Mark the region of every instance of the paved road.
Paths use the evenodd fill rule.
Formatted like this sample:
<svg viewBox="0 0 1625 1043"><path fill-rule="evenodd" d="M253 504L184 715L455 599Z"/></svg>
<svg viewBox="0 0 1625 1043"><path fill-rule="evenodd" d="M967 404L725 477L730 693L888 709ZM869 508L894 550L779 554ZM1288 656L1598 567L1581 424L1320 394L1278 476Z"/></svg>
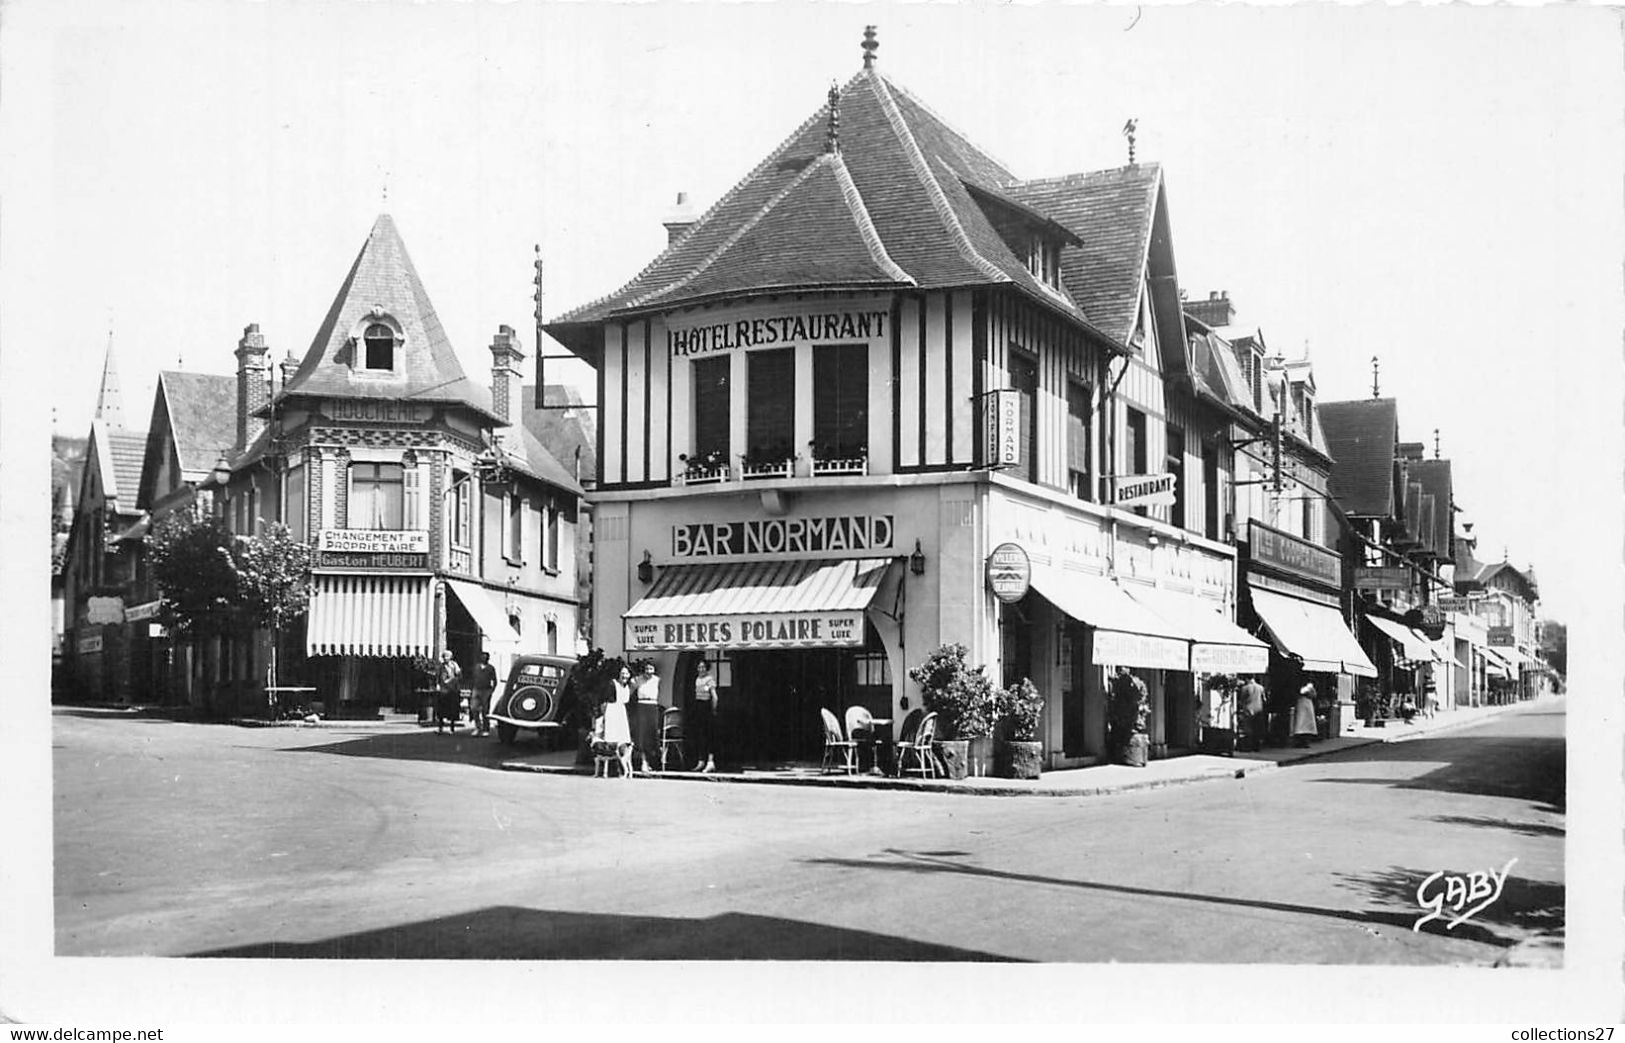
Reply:
<svg viewBox="0 0 1625 1043"><path fill-rule="evenodd" d="M249 729L61 712L54 718L57 954L409 958L658 958L1385 963L1492 963L1518 941L1563 929L1564 712L1548 701L1456 733L1355 750L1238 780L1085 798L994 797L551 776L495 770L504 753L495 742L394 728ZM1502 895L1472 920L1448 931L1439 920L1414 933L1417 888L1431 873L1497 870L1516 857Z"/></svg>

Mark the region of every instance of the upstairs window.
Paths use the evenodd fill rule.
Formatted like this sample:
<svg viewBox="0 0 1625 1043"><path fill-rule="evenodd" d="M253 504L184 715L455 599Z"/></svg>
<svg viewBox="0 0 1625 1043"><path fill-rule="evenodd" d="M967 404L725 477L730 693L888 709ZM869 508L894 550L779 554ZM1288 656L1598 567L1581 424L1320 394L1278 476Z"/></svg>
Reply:
<svg viewBox="0 0 1625 1043"><path fill-rule="evenodd" d="M550 498L546 505L544 514L545 536L543 543L544 567L555 572L559 571L560 539L560 512L556 499Z"/></svg>
<svg viewBox="0 0 1625 1043"><path fill-rule="evenodd" d="M394 331L387 324L374 322L368 326L363 337L364 367L369 370L394 370L395 341Z"/></svg>
<svg viewBox="0 0 1625 1043"><path fill-rule="evenodd" d="M1175 476L1173 489L1174 501L1170 508L1169 523L1176 527L1183 529L1186 521L1185 438L1184 429L1170 423L1166 429L1166 451L1165 470Z"/></svg>
<svg viewBox="0 0 1625 1043"><path fill-rule="evenodd" d="M1047 285L1058 288L1060 280L1060 248L1059 244L1035 235L1029 242L1026 265L1030 273L1036 278Z"/></svg>
<svg viewBox="0 0 1625 1043"><path fill-rule="evenodd" d="M1011 353L1009 363L1010 386L1018 393L1020 406L1019 419L1019 457L1014 473L1032 482L1038 482L1038 446L1036 400L1038 388L1038 371L1036 361L1026 356Z"/></svg>
<svg viewBox="0 0 1625 1043"><path fill-rule="evenodd" d="M776 464L795 457L794 439L796 396L795 381L795 349L786 348L751 352L748 357L747 435L746 455L750 464Z"/></svg>
<svg viewBox="0 0 1625 1043"><path fill-rule="evenodd" d="M1090 465L1092 453L1091 406L1091 390L1088 385L1075 381L1069 383L1067 393L1068 460L1071 492L1077 498L1088 501L1094 500L1092 473Z"/></svg>
<svg viewBox="0 0 1625 1043"><path fill-rule="evenodd" d="M704 471L728 465L730 452L730 383L731 359L725 355L696 361L692 368L695 427L694 455L688 463Z"/></svg>
<svg viewBox="0 0 1625 1043"><path fill-rule="evenodd" d="M864 344L850 345L824 345L813 348L813 454L816 460L854 460L867 456L868 415L868 346Z"/></svg>
<svg viewBox="0 0 1625 1043"><path fill-rule="evenodd" d="M523 563L524 498L515 492L508 495L505 541L505 556L514 563Z"/></svg>
<svg viewBox="0 0 1625 1043"><path fill-rule="evenodd" d="M1129 406L1126 413L1123 459L1128 465L1127 475L1141 476L1148 473L1148 455L1146 414ZM1144 505L1131 508L1134 512L1143 516L1149 513Z"/></svg>
<svg viewBox="0 0 1625 1043"><path fill-rule="evenodd" d="M465 472L453 471L453 512L452 539L453 545L462 548L471 547L472 524L473 477Z"/></svg>
<svg viewBox="0 0 1625 1043"><path fill-rule="evenodd" d="M1220 539L1219 462L1219 447L1212 439L1202 444L1202 461L1204 508L1203 533L1209 539L1216 540Z"/></svg>
<svg viewBox="0 0 1625 1043"><path fill-rule="evenodd" d="M350 465L350 486L347 511L347 527L361 529L401 530L404 522L404 481L402 465L395 463L377 463L357 462Z"/></svg>

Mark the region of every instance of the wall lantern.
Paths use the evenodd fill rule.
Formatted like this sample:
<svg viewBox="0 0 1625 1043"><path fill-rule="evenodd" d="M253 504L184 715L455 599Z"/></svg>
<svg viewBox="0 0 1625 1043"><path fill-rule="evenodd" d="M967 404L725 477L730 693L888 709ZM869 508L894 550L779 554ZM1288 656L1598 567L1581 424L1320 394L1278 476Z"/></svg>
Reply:
<svg viewBox="0 0 1625 1043"><path fill-rule="evenodd" d="M231 477L231 471L226 453L222 451L210 475L210 479L215 486L224 487L228 484Z"/></svg>
<svg viewBox="0 0 1625 1043"><path fill-rule="evenodd" d="M922 550L920 541L917 537L915 549L909 557L909 564L910 572L916 576L923 575L925 568L925 556Z"/></svg>
<svg viewBox="0 0 1625 1043"><path fill-rule="evenodd" d="M642 561L637 566L637 576L639 581L645 584L652 582L653 578L653 565L650 552L645 549Z"/></svg>

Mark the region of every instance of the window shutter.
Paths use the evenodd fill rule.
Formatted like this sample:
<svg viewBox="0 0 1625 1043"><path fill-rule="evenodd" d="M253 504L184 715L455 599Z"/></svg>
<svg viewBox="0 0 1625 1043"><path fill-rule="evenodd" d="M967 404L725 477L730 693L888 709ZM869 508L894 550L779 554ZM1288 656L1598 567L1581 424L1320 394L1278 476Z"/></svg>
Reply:
<svg viewBox="0 0 1625 1043"><path fill-rule="evenodd" d="M422 471L424 465L420 464L415 466L403 468L403 528L409 530L424 528L421 522L421 504L420 495L422 487Z"/></svg>

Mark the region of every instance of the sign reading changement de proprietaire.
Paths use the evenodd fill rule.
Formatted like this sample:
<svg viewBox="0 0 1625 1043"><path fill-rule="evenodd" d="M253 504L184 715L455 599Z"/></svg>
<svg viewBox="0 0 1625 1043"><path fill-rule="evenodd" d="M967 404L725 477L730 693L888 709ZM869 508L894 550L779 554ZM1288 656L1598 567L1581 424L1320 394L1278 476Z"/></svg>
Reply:
<svg viewBox="0 0 1625 1043"><path fill-rule="evenodd" d="M641 651L720 649L769 649L815 647L853 647L861 645L864 639L864 615L862 610L819 612L769 613L711 617L651 617L628 620L624 624L626 652Z"/></svg>
<svg viewBox="0 0 1625 1043"><path fill-rule="evenodd" d="M860 515L816 518L777 518L727 522L674 525L672 531L672 554L674 558L687 559L734 555L759 555L764 554L805 555L835 552L867 552L892 548L894 535L893 515L867 516Z"/></svg>

